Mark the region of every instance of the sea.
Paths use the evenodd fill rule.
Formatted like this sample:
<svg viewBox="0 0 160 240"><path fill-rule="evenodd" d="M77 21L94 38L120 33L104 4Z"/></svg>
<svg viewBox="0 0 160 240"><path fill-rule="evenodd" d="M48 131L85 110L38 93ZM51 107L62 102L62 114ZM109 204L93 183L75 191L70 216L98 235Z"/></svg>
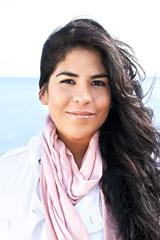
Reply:
<svg viewBox="0 0 160 240"><path fill-rule="evenodd" d="M31 137L34 136L39 135L43 129L45 123L45 119L48 113L48 108L40 103L38 95L39 90L38 83L38 78L0 78L0 156L6 152L13 149L26 145ZM160 77L148 77L142 82L143 92L148 95L144 98L145 105L152 108L154 112L154 123L156 127L160 129ZM154 87L152 84L155 79ZM150 90L148 94L147 93Z"/></svg>

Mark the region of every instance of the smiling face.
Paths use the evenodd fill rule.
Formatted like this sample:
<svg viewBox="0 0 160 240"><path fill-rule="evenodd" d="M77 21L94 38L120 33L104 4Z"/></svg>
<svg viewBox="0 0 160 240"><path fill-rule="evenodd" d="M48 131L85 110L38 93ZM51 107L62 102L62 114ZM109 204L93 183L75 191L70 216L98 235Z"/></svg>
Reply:
<svg viewBox="0 0 160 240"><path fill-rule="evenodd" d="M81 48L74 48L67 53L64 60L57 64L57 67L50 77L47 90L43 91L41 88L40 98L43 104L48 105L50 115L56 126L58 135L62 141L84 141L89 142L94 133L100 128L106 119L110 110L111 96L109 81L106 71L102 63L100 55L96 51L88 50Z"/></svg>

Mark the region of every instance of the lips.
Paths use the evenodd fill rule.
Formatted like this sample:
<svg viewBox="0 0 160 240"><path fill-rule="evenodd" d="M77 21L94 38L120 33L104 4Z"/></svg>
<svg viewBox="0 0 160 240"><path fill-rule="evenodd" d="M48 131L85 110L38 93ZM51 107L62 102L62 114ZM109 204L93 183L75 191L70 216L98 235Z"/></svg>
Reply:
<svg viewBox="0 0 160 240"><path fill-rule="evenodd" d="M86 119L90 118L95 115L95 113L87 111L70 111L68 112L67 112L71 117L81 119Z"/></svg>
<svg viewBox="0 0 160 240"><path fill-rule="evenodd" d="M67 113L78 115L94 115L94 113L87 111L70 111Z"/></svg>

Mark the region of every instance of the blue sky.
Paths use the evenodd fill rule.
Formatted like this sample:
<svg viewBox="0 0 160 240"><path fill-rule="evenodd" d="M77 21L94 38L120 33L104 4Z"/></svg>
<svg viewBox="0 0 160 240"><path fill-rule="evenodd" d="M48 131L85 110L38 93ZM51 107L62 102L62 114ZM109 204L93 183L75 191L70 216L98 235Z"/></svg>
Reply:
<svg viewBox="0 0 160 240"><path fill-rule="evenodd" d="M1 31L0 44L0 77L34 77L39 77L39 67L41 51L44 42L48 36L57 26L65 24L73 18L80 16L84 16L93 18L102 24L110 33L112 35L132 46L141 64L149 77L155 75L160 76L160 63L159 59L160 51L160 29L159 31L160 16L159 12L160 6L159 0L101 0L97 1L89 0L83 0L79 1L73 0L56 0L0 0L0 27Z"/></svg>

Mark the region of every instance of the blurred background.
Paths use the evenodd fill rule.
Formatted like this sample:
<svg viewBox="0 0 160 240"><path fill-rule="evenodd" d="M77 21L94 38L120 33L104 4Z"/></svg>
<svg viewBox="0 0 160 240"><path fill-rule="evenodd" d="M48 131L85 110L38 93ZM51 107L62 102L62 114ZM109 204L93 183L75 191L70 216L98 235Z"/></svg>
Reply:
<svg viewBox="0 0 160 240"><path fill-rule="evenodd" d="M154 78L156 78L155 86L149 100L145 99L146 105L153 107L155 115L154 121L156 126L160 126L160 63L159 59L160 53L160 32L159 28L160 18L159 10L160 6L159 0L136 0L132 1L124 0L98 0L100 1L84 0L79 1L69 0L65 1L43 0L0 0L0 155L7 151L27 144L28 140L34 135L39 134L42 130L44 125L45 117L48 111L47 108L41 105L38 99L38 87L40 58L43 44L51 32L57 27L65 24L72 19L76 17L86 17L93 18L105 27L111 35L129 44L133 49L140 63L146 72L147 78L143 83L144 92L148 91Z"/></svg>

